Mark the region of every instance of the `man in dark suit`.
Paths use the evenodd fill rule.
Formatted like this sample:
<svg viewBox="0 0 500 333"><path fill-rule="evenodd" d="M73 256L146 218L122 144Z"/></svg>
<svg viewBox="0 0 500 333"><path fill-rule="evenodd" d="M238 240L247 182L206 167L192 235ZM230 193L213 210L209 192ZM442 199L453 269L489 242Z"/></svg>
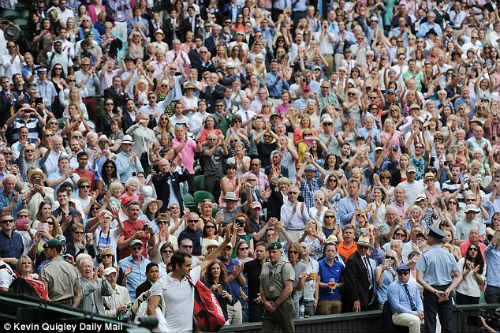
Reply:
<svg viewBox="0 0 500 333"><path fill-rule="evenodd" d="M368 251L371 246L368 236L361 236L357 243L357 250L347 261L344 273L343 303L343 312L357 312L377 309L377 304L375 292L376 282L376 263L373 259L369 258Z"/></svg>
<svg viewBox="0 0 500 333"><path fill-rule="evenodd" d="M218 82L219 77L217 73L210 73L208 77L208 84L206 88L200 93L200 97L206 100L208 113L215 113L215 101L219 99L223 99L224 95L224 87L220 84Z"/></svg>
<svg viewBox="0 0 500 333"><path fill-rule="evenodd" d="M211 33L211 37L206 38L205 42L205 46L207 47L213 57L216 53L217 45L217 41L221 39L222 37L220 36L221 28L220 26L215 24L216 25L212 25Z"/></svg>
<svg viewBox="0 0 500 333"><path fill-rule="evenodd" d="M155 282L159 279L160 273L158 264L151 262L147 264L146 269L146 281L139 285L136 289L136 297L138 297L144 292L150 289Z"/></svg>
<svg viewBox="0 0 500 333"><path fill-rule="evenodd" d="M182 36L181 40L185 41L185 36L187 31L192 31L196 37L197 34L198 36L201 29L202 21L199 15L196 15L195 10L195 9L191 4L188 8L188 14L186 18L182 21L181 26Z"/></svg>
<svg viewBox="0 0 500 333"><path fill-rule="evenodd" d="M122 81L120 76L118 75L117 75L113 77L112 86L104 90L104 99L110 98L111 99L115 102L115 106L122 108L126 105L125 104L127 96L122 87Z"/></svg>
<svg viewBox="0 0 500 333"><path fill-rule="evenodd" d="M262 316L264 311L264 307L259 300L260 286L260 282L259 278L261 273L262 266L266 260L266 246L264 242L258 242L255 246L255 259L244 264L244 272L248 278L249 316L249 322L257 322L262 321Z"/></svg>
<svg viewBox="0 0 500 333"><path fill-rule="evenodd" d="M272 190L270 198L267 200L266 204L270 217L274 217L281 221L281 207L284 202L283 194L287 194L290 183L289 179L285 177L280 177L277 184L274 184L271 180L271 186Z"/></svg>
<svg viewBox="0 0 500 333"><path fill-rule="evenodd" d="M183 212L183 199L181 193L179 184L184 181L188 180L189 175L188 171L184 168L182 168L182 173L172 170L169 160L165 159L160 159L158 163L159 173L153 176L153 184L154 184L158 199L163 201L162 211L164 211L174 202L170 202L171 196L170 189L172 188L174 192L173 195L177 201L180 207L182 216Z"/></svg>
<svg viewBox="0 0 500 333"><path fill-rule="evenodd" d="M191 66L199 71L201 67L201 64L203 60L201 55L200 52L203 45L203 41L201 37L199 36L195 36L194 40L195 44L195 48L191 49L188 54L191 65Z"/></svg>

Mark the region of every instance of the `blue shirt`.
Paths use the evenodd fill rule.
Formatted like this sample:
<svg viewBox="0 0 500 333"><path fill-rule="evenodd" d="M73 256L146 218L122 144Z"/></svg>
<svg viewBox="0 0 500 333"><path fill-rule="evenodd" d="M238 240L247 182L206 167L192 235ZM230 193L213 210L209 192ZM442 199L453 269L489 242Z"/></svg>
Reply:
<svg viewBox="0 0 500 333"><path fill-rule="evenodd" d="M237 299L234 301L235 303L240 300L240 285L238 281L238 279L234 279L229 285L231 290L231 294L233 298L233 299ZM236 267L239 263L239 260L231 258L230 262L229 264L225 264L226 270L228 275L232 274L232 273Z"/></svg>
<svg viewBox="0 0 500 333"><path fill-rule="evenodd" d="M336 283L340 282L340 278L345 266L342 260L337 256L334 258L334 262L332 266L328 265L326 258L319 261L319 269L318 273L320 277L320 281L324 283L328 283L332 277ZM325 300L334 301L341 300L341 296L338 288L334 289L333 293L330 293L330 288L319 288L319 300Z"/></svg>
<svg viewBox="0 0 500 333"><path fill-rule="evenodd" d="M24 246L21 235L16 231L14 230L9 238L4 232L0 232L0 258L15 258L19 259L23 253L24 249Z"/></svg>
<svg viewBox="0 0 500 333"><path fill-rule="evenodd" d="M338 204L337 209L337 215L340 221L342 227L350 223L352 219L354 214L355 208L362 209L366 208L367 204L366 201L359 197L357 198L358 204L357 208L350 196L348 196L341 199Z"/></svg>
<svg viewBox="0 0 500 333"><path fill-rule="evenodd" d="M494 245L490 244L486 248L484 252L487 266L486 278L486 282L488 286L494 286L500 288L500 249L496 248Z"/></svg>
<svg viewBox="0 0 500 333"><path fill-rule="evenodd" d="M122 183L126 183L130 177L132 177L133 172L142 172L144 171L141 164L140 160L140 156L137 156L137 158L132 165L130 164L133 154L128 155L122 151L117 155L115 162L118 174Z"/></svg>
<svg viewBox="0 0 500 333"><path fill-rule="evenodd" d="M389 287L394 280L394 276L392 274L389 270L384 270L382 274L383 274L383 278L382 285L377 284L376 293L379 304L384 304L388 297L388 291Z"/></svg>
<svg viewBox="0 0 500 333"><path fill-rule="evenodd" d="M21 194L15 191L13 193L11 199L3 190L0 194L0 210L1 210L11 204L17 197L17 201L12 208L10 212L14 218L17 218L17 214L18 212L22 207L22 201Z"/></svg>
<svg viewBox="0 0 500 333"><path fill-rule="evenodd" d="M409 293L418 311L412 311L411 308L411 304L407 294L402 283L398 280L394 280L389 286L387 294L387 298L391 305L393 311L400 313L408 313L412 314L417 315L417 312L423 312L423 304L418 289L414 283L409 282L407 286Z"/></svg>
<svg viewBox="0 0 500 333"><path fill-rule="evenodd" d="M314 177L310 183L307 180L303 180L300 185L300 192L304 200L305 206L306 204L307 209L309 209L315 206L314 193L318 190L323 186L323 183L319 177Z"/></svg>
<svg viewBox="0 0 500 333"><path fill-rule="evenodd" d="M441 27L436 23L434 23L426 22L422 24L421 23L420 28L416 34L416 37L419 38L426 37L426 34L432 29L434 30L437 35L442 37L443 35Z"/></svg>
<svg viewBox="0 0 500 333"><path fill-rule="evenodd" d="M127 277L127 282L126 287L129 293L130 299L134 302L136 298L135 289L146 280L146 267L150 262L150 260L146 258L142 258L141 262L138 264L132 259L132 255L131 255L119 261L119 267L125 272L128 267L132 267L132 271Z"/></svg>
<svg viewBox="0 0 500 333"><path fill-rule="evenodd" d="M452 254L438 245L433 245L424 252L417 263L416 269L424 274L423 278L430 286L442 286L450 284L452 280L451 276L451 272L459 273L459 269L456 261Z"/></svg>
<svg viewBox="0 0 500 333"><path fill-rule="evenodd" d="M279 79L277 73L273 72L269 72L265 74L266 84L269 91L269 94L271 98L281 98L281 93L282 93L284 89L289 89L289 85L287 81Z"/></svg>

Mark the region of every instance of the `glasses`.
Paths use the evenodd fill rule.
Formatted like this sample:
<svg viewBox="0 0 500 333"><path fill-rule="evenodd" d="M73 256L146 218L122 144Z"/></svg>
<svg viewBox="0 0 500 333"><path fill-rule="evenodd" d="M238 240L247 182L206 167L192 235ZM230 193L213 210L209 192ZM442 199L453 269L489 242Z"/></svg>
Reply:
<svg viewBox="0 0 500 333"><path fill-rule="evenodd" d="M335 218L335 216L333 215L325 215L324 218Z"/></svg>
<svg viewBox="0 0 500 333"><path fill-rule="evenodd" d="M390 256L386 256L385 258L387 259L391 259L396 260L395 258Z"/></svg>
<svg viewBox="0 0 500 333"><path fill-rule="evenodd" d="M103 258L113 257L112 256L111 254L106 254L101 256Z"/></svg>
<svg viewBox="0 0 500 333"><path fill-rule="evenodd" d="M295 195L299 193L297 192L292 191L287 193L290 195Z"/></svg>
<svg viewBox="0 0 500 333"><path fill-rule="evenodd" d="M164 221L158 221L157 224L160 225L164 225L169 223L165 221Z"/></svg>
<svg viewBox="0 0 500 333"><path fill-rule="evenodd" d="M240 247L239 250L247 250L250 248L248 247Z"/></svg>
<svg viewBox="0 0 500 333"><path fill-rule="evenodd" d="M162 251L162 253L173 253L173 251L171 250L166 250Z"/></svg>
<svg viewBox="0 0 500 333"><path fill-rule="evenodd" d="M449 203L450 205L453 204L457 205L459 203L456 201L450 201Z"/></svg>
<svg viewBox="0 0 500 333"><path fill-rule="evenodd" d="M472 247L468 250L473 251L478 251L478 248Z"/></svg>
<svg viewBox="0 0 500 333"><path fill-rule="evenodd" d="M32 153L35 151L33 150L25 150L26 153Z"/></svg>
<svg viewBox="0 0 500 333"><path fill-rule="evenodd" d="M136 246L132 247L132 250L140 250L144 247L140 246Z"/></svg>
<svg viewBox="0 0 500 333"><path fill-rule="evenodd" d="M107 103L104 105L111 105L111 106L115 104L113 103Z"/></svg>
<svg viewBox="0 0 500 333"><path fill-rule="evenodd" d="M76 82L76 80L74 79L68 79L68 82Z"/></svg>
<svg viewBox="0 0 500 333"><path fill-rule="evenodd" d="M217 228L213 225L206 225L206 229L215 229Z"/></svg>
<svg viewBox="0 0 500 333"><path fill-rule="evenodd" d="M399 272L399 275L409 275L409 272L407 271L403 271L405 272Z"/></svg>
<svg viewBox="0 0 500 333"><path fill-rule="evenodd" d="M80 235L85 233L82 231L73 231L73 233Z"/></svg>
<svg viewBox="0 0 500 333"><path fill-rule="evenodd" d="M15 221L12 219L7 219L9 220L4 220L0 221L1 224L10 223Z"/></svg>
<svg viewBox="0 0 500 333"><path fill-rule="evenodd" d="M196 223L199 221L196 219L191 219L193 220L188 220L189 223Z"/></svg>
<svg viewBox="0 0 500 333"><path fill-rule="evenodd" d="M90 188L90 185L81 185L80 188Z"/></svg>
<svg viewBox="0 0 500 333"><path fill-rule="evenodd" d="M180 247L185 248L193 248L193 246L191 245L183 245Z"/></svg>
<svg viewBox="0 0 500 333"><path fill-rule="evenodd" d="M8 151L3 152L4 155L12 155L12 152Z"/></svg>
<svg viewBox="0 0 500 333"><path fill-rule="evenodd" d="M247 181L251 182L255 182L258 180L254 179L247 179Z"/></svg>
<svg viewBox="0 0 500 333"><path fill-rule="evenodd" d="M56 223L52 222L47 222L49 226L50 225L54 225Z"/></svg>

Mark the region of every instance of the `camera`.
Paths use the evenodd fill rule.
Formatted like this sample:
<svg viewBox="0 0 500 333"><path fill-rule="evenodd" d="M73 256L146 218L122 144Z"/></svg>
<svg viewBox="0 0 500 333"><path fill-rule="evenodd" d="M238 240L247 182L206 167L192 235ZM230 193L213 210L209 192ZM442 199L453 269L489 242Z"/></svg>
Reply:
<svg viewBox="0 0 500 333"><path fill-rule="evenodd" d="M480 316L484 318L487 325L496 330L500 329L500 308L499 308L495 310L494 309L488 310L481 310L478 316L468 316L467 319L467 325L473 327L483 327Z"/></svg>

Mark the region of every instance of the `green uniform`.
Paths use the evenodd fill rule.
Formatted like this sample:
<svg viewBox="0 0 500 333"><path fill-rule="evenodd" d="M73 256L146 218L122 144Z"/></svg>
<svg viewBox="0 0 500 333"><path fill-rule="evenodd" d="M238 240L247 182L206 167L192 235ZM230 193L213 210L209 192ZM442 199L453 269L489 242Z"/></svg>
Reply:
<svg viewBox="0 0 500 333"><path fill-rule="evenodd" d="M285 281L295 281L295 273L293 267L288 263L281 260L277 263L273 265L271 262L266 262L262 267L260 278L260 283L264 292L265 299L269 301L276 301L285 287ZM293 318L294 310L292 301L290 296L273 312L265 311L263 318L263 323L262 332L280 331L285 332L295 332L295 328Z"/></svg>

